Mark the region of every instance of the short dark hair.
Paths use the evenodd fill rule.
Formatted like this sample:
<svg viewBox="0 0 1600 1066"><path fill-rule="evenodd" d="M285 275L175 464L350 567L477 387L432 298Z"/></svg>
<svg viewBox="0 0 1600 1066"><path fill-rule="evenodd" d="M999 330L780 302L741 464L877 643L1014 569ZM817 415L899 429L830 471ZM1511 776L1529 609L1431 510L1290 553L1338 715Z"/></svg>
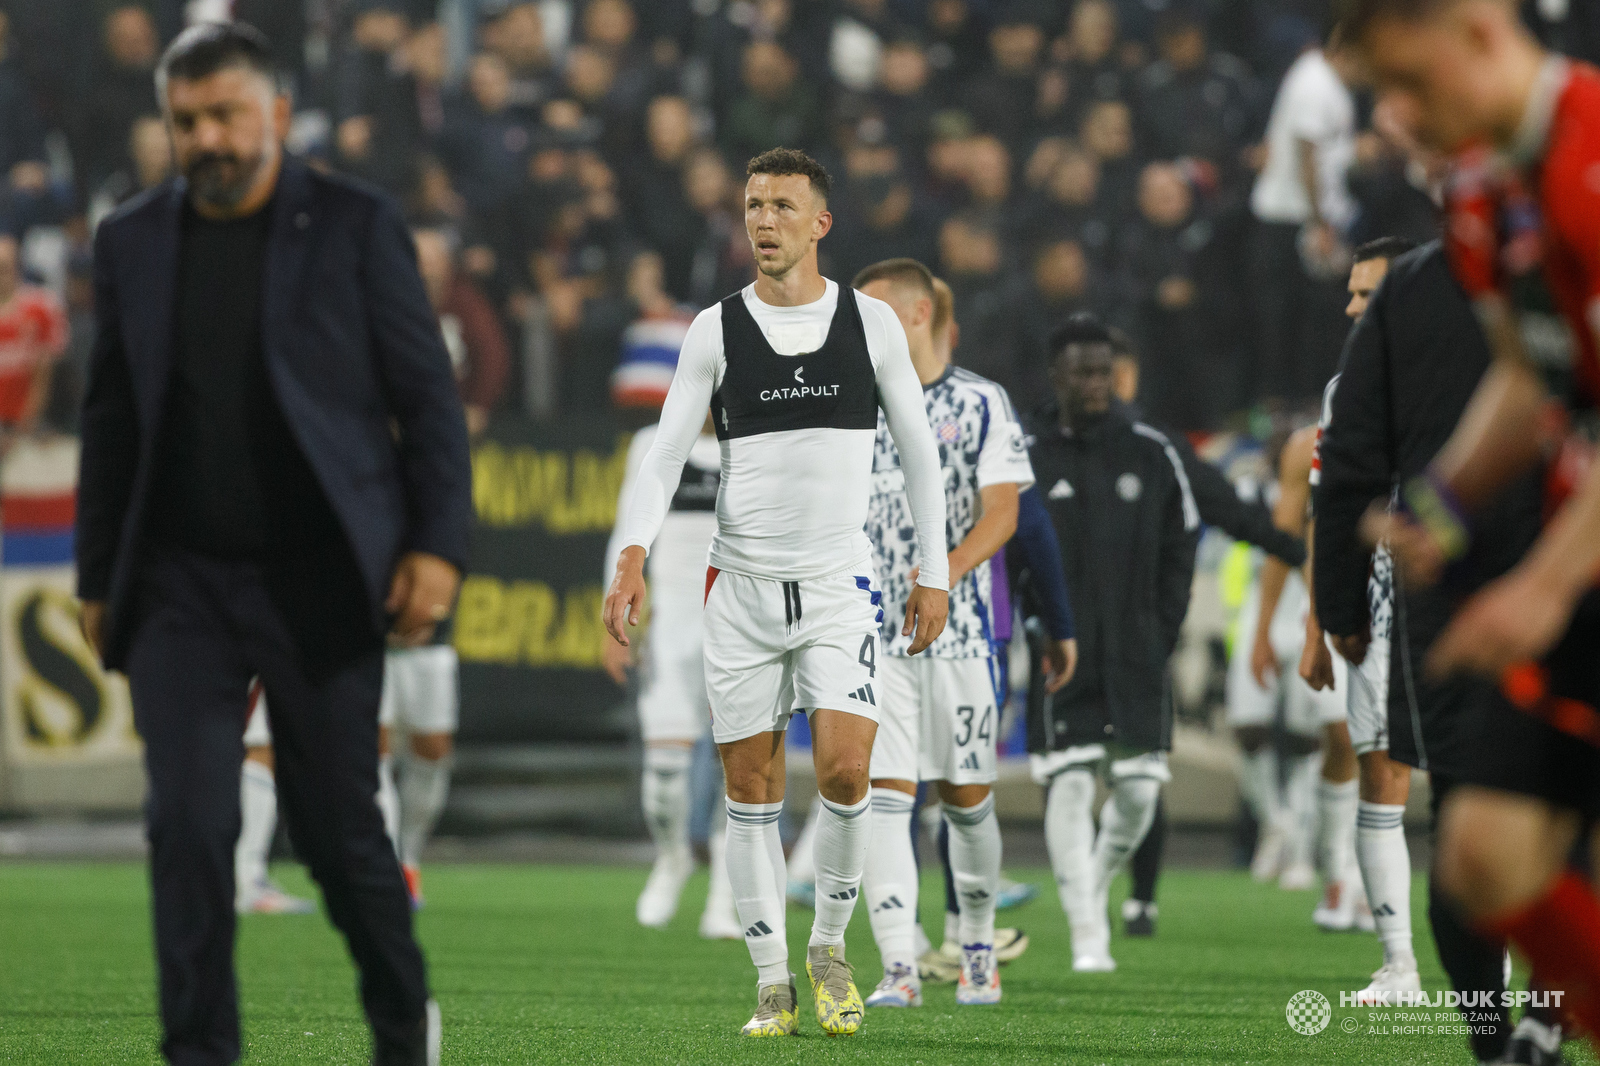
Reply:
<svg viewBox="0 0 1600 1066"><path fill-rule="evenodd" d="M1333 40L1345 44L1358 44L1374 23L1382 18L1393 18L1406 22L1419 21L1449 4L1453 0L1336 0Z"/></svg>
<svg viewBox="0 0 1600 1066"><path fill-rule="evenodd" d="M1049 337L1049 348L1052 358L1059 357L1067 346L1077 344L1104 344L1115 348L1112 336L1106 325L1094 314L1087 312L1079 312L1068 318L1064 323L1053 330Z"/></svg>
<svg viewBox="0 0 1600 1066"><path fill-rule="evenodd" d="M269 39L253 26L242 22L201 23L184 31L170 44L160 59L156 72L157 91L164 97L169 79L199 80L228 67L245 67L276 82L276 73Z"/></svg>
<svg viewBox="0 0 1600 1066"><path fill-rule="evenodd" d="M874 281L885 280L911 285L919 290L931 300L936 299L932 273L921 261L908 257L901 257L881 261L863 268L852 281L851 287L858 290Z"/></svg>
<svg viewBox="0 0 1600 1066"><path fill-rule="evenodd" d="M784 147L777 147L761 153L750 160L746 167L747 176L766 174L777 176L800 175L807 177L813 190L826 201L831 191L831 177L825 168L802 150Z"/></svg>
<svg viewBox="0 0 1600 1066"><path fill-rule="evenodd" d="M1393 260L1417 247L1417 243L1409 238L1385 236L1364 243L1356 248L1352 254L1352 263L1357 263L1374 260Z"/></svg>

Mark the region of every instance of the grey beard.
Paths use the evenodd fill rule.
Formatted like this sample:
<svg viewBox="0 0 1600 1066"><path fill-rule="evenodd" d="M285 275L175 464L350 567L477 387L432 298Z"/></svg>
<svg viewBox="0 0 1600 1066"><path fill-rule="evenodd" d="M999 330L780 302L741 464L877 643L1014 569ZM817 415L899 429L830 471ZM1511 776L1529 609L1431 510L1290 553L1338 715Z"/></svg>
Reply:
<svg viewBox="0 0 1600 1066"><path fill-rule="evenodd" d="M189 177L191 194L196 200L209 206L224 209L234 208L245 198L261 171L262 161L258 159L255 166L237 181L228 182L218 178L205 176L212 168L205 168L199 175Z"/></svg>

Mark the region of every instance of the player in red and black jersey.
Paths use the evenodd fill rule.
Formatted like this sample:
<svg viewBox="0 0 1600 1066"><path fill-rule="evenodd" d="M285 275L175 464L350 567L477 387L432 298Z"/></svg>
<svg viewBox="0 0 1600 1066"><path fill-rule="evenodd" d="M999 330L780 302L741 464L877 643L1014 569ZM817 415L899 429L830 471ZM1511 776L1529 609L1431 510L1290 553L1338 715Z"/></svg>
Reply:
<svg viewBox="0 0 1600 1066"><path fill-rule="evenodd" d="M1585 463L1584 430L1595 421L1600 381L1600 72L1545 52L1520 23L1515 0L1346 0L1344 30L1361 48L1379 88L1381 103L1423 143L1457 158L1446 199L1446 237L1454 271L1472 298L1495 358L1452 437L1424 475L1407 487L1402 515L1369 523L1371 533L1385 536L1410 580L1447 580L1471 541L1473 516L1516 475L1543 461L1552 469L1547 526L1519 565L1465 602L1430 653L1429 668L1438 673L1473 671L1495 679L1498 688L1485 702L1477 747L1484 755L1446 809L1440 829L1439 875L1481 926L1515 942L1552 986L1566 989L1569 1012L1592 1033L1600 1033L1600 905L1592 885L1567 869L1567 858L1585 822L1600 816L1600 602L1593 588L1600 569L1600 466Z"/></svg>

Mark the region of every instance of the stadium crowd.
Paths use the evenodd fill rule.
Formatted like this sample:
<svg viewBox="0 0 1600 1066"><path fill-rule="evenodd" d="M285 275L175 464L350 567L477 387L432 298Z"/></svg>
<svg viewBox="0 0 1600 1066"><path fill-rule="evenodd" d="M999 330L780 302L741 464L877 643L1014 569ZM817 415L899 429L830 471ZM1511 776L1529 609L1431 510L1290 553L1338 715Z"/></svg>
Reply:
<svg viewBox="0 0 1600 1066"><path fill-rule="evenodd" d="M1159 422L1192 431L1219 428L1240 411L1304 406L1321 390L1343 336L1339 271L1310 276L1292 240L1309 218L1284 217L1262 190L1276 86L1323 32L1326 0L649 0L303 0L55 0L0 3L0 227L20 241L22 270L57 295L63 314L34 298L8 308L0 332L39 339L11 349L5 369L25 397L39 361L67 352L44 416L70 431L88 348L92 227L119 203L166 179L172 167L150 77L163 45L189 21L233 17L258 24L274 42L296 100L291 149L387 188L435 238L422 243L431 296L446 320L475 429L495 410L571 415L658 404L689 317L754 276L739 211L744 160L779 143L808 149L837 175L836 230L822 246L824 272L841 280L885 256L910 255L934 265L956 291L960 362L1005 385L1025 408L1045 398L1046 336L1072 312L1091 309L1135 337L1146 359L1144 408ZM1336 249L1380 235L1428 237L1434 214L1397 147L1374 129L1357 95L1348 143L1329 149L1341 210L1328 212ZM1528 14L1564 51L1600 55L1600 20L1582 4L1538 3ZM1292 128L1337 132L1339 105L1313 93ZM0 286L9 286L16 249L0 239ZM19 399L0 418L25 427L30 414ZM52 322L29 333L24 316Z"/></svg>

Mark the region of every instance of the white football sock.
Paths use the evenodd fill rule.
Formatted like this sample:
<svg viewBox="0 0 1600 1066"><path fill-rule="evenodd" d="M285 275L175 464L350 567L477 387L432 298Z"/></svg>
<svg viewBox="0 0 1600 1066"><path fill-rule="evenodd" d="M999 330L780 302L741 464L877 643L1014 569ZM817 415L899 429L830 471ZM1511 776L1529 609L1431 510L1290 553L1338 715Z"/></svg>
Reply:
<svg viewBox="0 0 1600 1066"><path fill-rule="evenodd" d="M277 803L274 774L264 764L245 758L241 773L241 830L235 847L235 867L236 893L243 893L251 889L267 876L267 863L277 819Z"/></svg>
<svg viewBox="0 0 1600 1066"><path fill-rule="evenodd" d="M1359 782L1355 779L1340 783L1333 783L1319 778L1318 798L1321 852L1325 878L1330 881L1349 879L1354 874L1359 877L1359 869L1355 859L1355 830L1357 807L1359 799Z"/></svg>
<svg viewBox="0 0 1600 1066"><path fill-rule="evenodd" d="M949 827L949 851L952 872L960 908L960 943L994 945L995 911L999 893L1002 850L1001 836L994 810L994 798L992 793L972 807L961 807L945 804L943 808Z"/></svg>
<svg viewBox="0 0 1600 1066"><path fill-rule="evenodd" d="M1262 831L1271 826L1283 824L1282 801L1279 787L1277 754L1271 744L1264 744L1254 752L1246 752L1241 756L1240 791Z"/></svg>
<svg viewBox="0 0 1600 1066"><path fill-rule="evenodd" d="M1284 823L1288 836L1285 866L1308 864L1312 861L1316 836L1316 790L1320 772L1321 760L1318 754L1306 756L1291 756L1284 790Z"/></svg>
<svg viewBox="0 0 1600 1066"><path fill-rule="evenodd" d="M727 871L748 950L758 970L758 984L762 986L788 982L785 904L781 881L777 880L768 842L769 826L774 836L784 804L747 804L728 798L726 802L727 818L726 849Z"/></svg>
<svg viewBox="0 0 1600 1066"><path fill-rule="evenodd" d="M1362 801L1359 805L1356 836L1356 851L1378 935L1384 949L1385 963L1415 963L1412 935L1410 900L1411 878L1409 851L1403 828L1404 805L1379 804Z"/></svg>
<svg viewBox="0 0 1600 1066"><path fill-rule="evenodd" d="M862 881L870 922L885 971L896 965L915 968L915 924L918 902L917 870L909 831L910 821L915 803L914 796L889 788L876 787L871 790L871 829L873 846L867 851Z"/></svg>
<svg viewBox="0 0 1600 1066"><path fill-rule="evenodd" d="M946 912L945 917L944 940L949 943L959 945L961 938L959 913Z"/></svg>
<svg viewBox="0 0 1600 1066"><path fill-rule="evenodd" d="M727 830L725 817L714 816L715 823L708 840L709 866L709 887L704 913L708 915L715 915L734 909L732 889L728 879L726 858Z"/></svg>
<svg viewBox="0 0 1600 1066"><path fill-rule="evenodd" d="M799 835L796 839L790 854L788 868L788 879L798 882L814 883L816 874L815 859L815 842L823 806L823 801L820 793L813 801L806 820Z"/></svg>
<svg viewBox="0 0 1600 1066"><path fill-rule="evenodd" d="M438 760L421 758L413 753L406 758L403 773L399 782L400 832L399 856L402 864L419 866L421 850L434 829L447 799L453 759L449 754Z"/></svg>
<svg viewBox="0 0 1600 1066"><path fill-rule="evenodd" d="M816 884L814 920L809 944L814 945L842 945L845 931L856 902L871 836L871 791L855 804L838 804L823 798L823 810L819 819L815 845ZM909 832L903 829L902 833L909 844Z"/></svg>
<svg viewBox="0 0 1600 1066"><path fill-rule="evenodd" d="M398 852L400 813L400 803L394 777L393 755L384 754L379 757L378 776L379 785L376 800L384 825L386 833Z"/></svg>
<svg viewBox="0 0 1600 1066"><path fill-rule="evenodd" d="M649 831L661 857L665 857L685 868L691 862L688 835L688 817L690 801L690 779L689 770L692 759L692 749L680 746L652 746L645 749L641 788L642 808Z"/></svg>
<svg viewBox="0 0 1600 1066"><path fill-rule="evenodd" d="M1114 783L1100 813L1100 826L1093 853L1094 882L1093 889L1096 901L1104 898L1114 877L1122 868L1147 834L1154 819L1162 782L1151 777L1126 777Z"/></svg>
<svg viewBox="0 0 1600 1066"><path fill-rule="evenodd" d="M1074 956L1109 953L1108 922L1095 920L1093 881L1094 828L1090 811L1096 788L1094 778L1086 769L1068 769L1052 778L1047 796L1045 819L1046 841L1062 907L1069 922Z"/></svg>

